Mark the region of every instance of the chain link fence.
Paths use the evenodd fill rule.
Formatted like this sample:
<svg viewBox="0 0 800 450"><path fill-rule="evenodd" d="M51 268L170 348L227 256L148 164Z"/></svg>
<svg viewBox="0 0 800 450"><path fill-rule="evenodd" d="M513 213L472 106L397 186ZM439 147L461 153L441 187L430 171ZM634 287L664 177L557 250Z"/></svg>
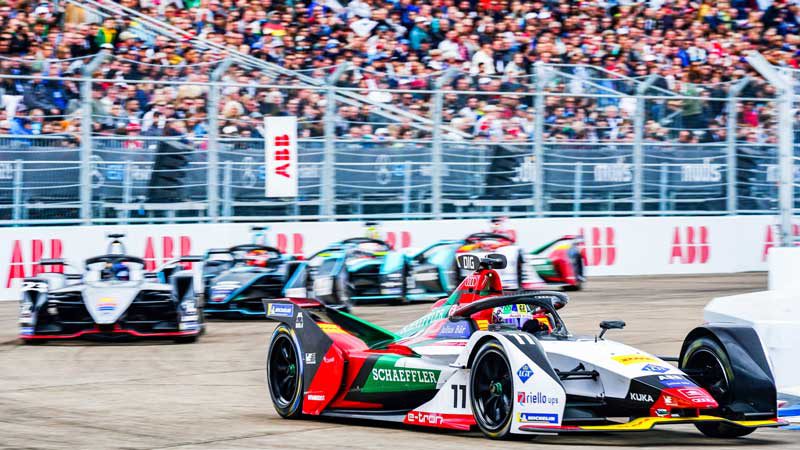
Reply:
<svg viewBox="0 0 800 450"><path fill-rule="evenodd" d="M7 224L286 220L486 217L499 214L521 217L608 215L775 214L778 207L777 100L764 81L744 79L722 85L667 85L652 77L628 78L591 66L538 66L534 76L517 79L481 76L447 71L432 79L391 88L380 77L344 68L329 68L324 86L297 85L286 79L265 76L258 82L238 83L243 69L224 61L204 69L206 76L191 80L98 78L95 71L72 77L1 75L3 85L45 85L62 97L66 106L51 118L48 108L5 93L0 133L0 222ZM295 115L299 124L299 197L290 199L265 199L263 116ZM383 104L405 112L393 116L377 113ZM355 105L349 93L365 102Z"/></svg>

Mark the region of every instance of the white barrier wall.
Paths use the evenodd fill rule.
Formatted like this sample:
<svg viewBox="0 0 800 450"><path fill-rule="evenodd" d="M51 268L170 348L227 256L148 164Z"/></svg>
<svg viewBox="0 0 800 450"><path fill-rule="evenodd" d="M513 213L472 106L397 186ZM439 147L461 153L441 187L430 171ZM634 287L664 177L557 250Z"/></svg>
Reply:
<svg viewBox="0 0 800 450"><path fill-rule="evenodd" d="M776 244L778 237L775 218L763 216L731 216L727 217L579 218L518 219L510 221L522 246L529 250L565 234L583 234L586 241L586 262L588 276L712 273L765 270L767 250ZM62 257L78 265L85 258L105 252L108 232L125 232L128 253L144 257L154 266L171 257L186 254L199 254L210 247L224 247L250 241L250 224L180 224L176 225L146 225L0 228L0 299L16 298L18 287L23 277L34 275L43 269L36 262L43 258ZM363 235L363 224L359 222L297 222L270 224L269 243L296 255L308 255L337 240ZM381 223L386 240L394 243L396 248L419 248L442 239L457 239L478 231L488 231L488 220L388 221Z"/></svg>

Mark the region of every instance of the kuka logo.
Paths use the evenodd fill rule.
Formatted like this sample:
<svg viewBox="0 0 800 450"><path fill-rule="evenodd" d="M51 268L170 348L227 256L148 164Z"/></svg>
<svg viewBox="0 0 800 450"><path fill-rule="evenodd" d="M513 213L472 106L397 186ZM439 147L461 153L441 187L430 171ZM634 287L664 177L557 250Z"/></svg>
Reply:
<svg viewBox="0 0 800 450"><path fill-rule="evenodd" d="M780 238L780 233L776 225L767 225L766 229L766 233L762 255L762 261L766 261L768 254L769 250L777 244L779 244ZM794 237L800 236L800 225L796 224L792 224L792 233ZM794 246L800 246L800 242L795 242Z"/></svg>
<svg viewBox="0 0 800 450"><path fill-rule="evenodd" d="M707 226L684 226L686 227L675 226L673 235L669 264L704 264L708 262L710 255L709 233Z"/></svg>
<svg viewBox="0 0 800 450"><path fill-rule="evenodd" d="M583 228L580 229L579 233L584 236L584 246L583 257L585 266L610 266L614 265L616 258L615 228L606 226L604 227L592 227L588 228L589 233L585 233Z"/></svg>

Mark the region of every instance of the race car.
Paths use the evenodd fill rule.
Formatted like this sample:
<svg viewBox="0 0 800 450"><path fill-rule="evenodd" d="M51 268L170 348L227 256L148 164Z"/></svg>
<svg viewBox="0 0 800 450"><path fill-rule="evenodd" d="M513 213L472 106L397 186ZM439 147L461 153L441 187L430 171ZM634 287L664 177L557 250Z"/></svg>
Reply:
<svg viewBox="0 0 800 450"><path fill-rule="evenodd" d="M40 343L45 341L81 338L107 339L146 338L172 339L177 342L194 342L204 330L202 307L195 295L193 272L184 269L181 263L201 261L199 257L181 257L168 262L154 272L145 272L145 261L141 258L123 254L124 248L120 240L122 234L109 235L113 240L108 249L109 253L86 259L84 273L65 273L47 272L23 280L19 313L19 337L26 343ZM62 259L40 260L39 265L68 269L72 266Z"/></svg>
<svg viewBox="0 0 800 450"><path fill-rule="evenodd" d="M412 300L430 300L440 298L456 287L457 269L453 263L443 258L443 254L425 249L413 255L394 250L391 245L380 239L369 237L355 237L333 244L312 256L308 261L308 289L319 299L330 305L341 305L347 309L353 302L373 301L377 300L395 303L405 303Z"/></svg>
<svg viewBox="0 0 800 450"><path fill-rule="evenodd" d="M566 235L528 252L518 245L512 233L478 232L456 241L440 241L426 248L423 252L429 258L455 265L456 257L463 254L470 254L481 258L489 254L503 254L508 262L507 268L499 271L504 289L509 290L538 290L550 288L562 288L566 290L581 290L586 280L583 262L583 237L576 235ZM456 283L468 276L472 268L458 270L455 277Z"/></svg>
<svg viewBox="0 0 800 450"><path fill-rule="evenodd" d="M277 298L285 296L306 296L306 263L283 253L277 248L259 244L244 244L228 248L214 249L207 251L204 257L203 278L205 297L205 313L210 316L264 318L263 298Z"/></svg>
<svg viewBox="0 0 800 450"><path fill-rule="evenodd" d="M685 339L675 367L665 359L604 338L607 330L623 328L622 321L601 321L602 332L592 337L572 335L557 312L569 302L564 293L550 291L504 294L499 272L507 262L502 255L491 255L479 261L474 255L460 255L459 267L477 267L452 294L436 303L428 313L394 333L352 315L330 308L315 300L291 298L264 301L268 318L280 322L273 333L266 358L266 380L275 410L284 418L320 416L395 422L408 425L459 430L478 429L489 438L521 437L547 433L643 431L655 426L690 423L708 436L727 438L743 436L760 427L775 427L784 424L777 417L777 395L774 379L755 331L748 327L706 324L691 331Z"/></svg>

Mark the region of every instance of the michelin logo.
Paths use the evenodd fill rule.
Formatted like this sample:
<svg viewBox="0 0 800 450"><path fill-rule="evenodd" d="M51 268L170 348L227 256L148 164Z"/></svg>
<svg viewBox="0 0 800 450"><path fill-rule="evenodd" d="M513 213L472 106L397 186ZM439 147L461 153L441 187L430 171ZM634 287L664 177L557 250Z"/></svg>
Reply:
<svg viewBox="0 0 800 450"><path fill-rule="evenodd" d="M556 424L559 422L558 418L558 414L536 413L519 413L519 422L532 423L541 423Z"/></svg>
<svg viewBox="0 0 800 450"><path fill-rule="evenodd" d="M293 304L283 304L269 303L267 315L269 316L282 317L293 317Z"/></svg>

